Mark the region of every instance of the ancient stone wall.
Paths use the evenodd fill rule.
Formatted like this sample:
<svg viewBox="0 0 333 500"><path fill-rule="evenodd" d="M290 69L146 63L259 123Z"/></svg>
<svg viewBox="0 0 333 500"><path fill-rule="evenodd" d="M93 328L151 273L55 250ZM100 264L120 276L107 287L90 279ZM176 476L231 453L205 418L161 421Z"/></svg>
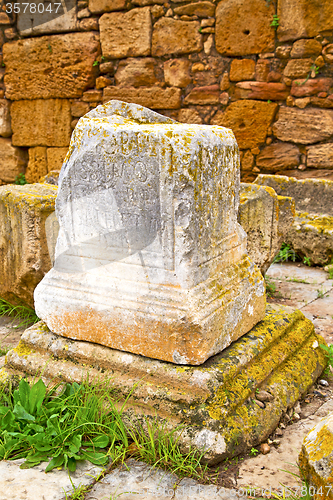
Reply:
<svg viewBox="0 0 333 500"><path fill-rule="evenodd" d="M0 41L2 48L0 71L0 183L12 182L19 173L25 173L28 182L35 182L49 171L59 169L69 144L71 132L80 117L100 103L115 99L141 104L182 122L224 125L233 129L241 151L242 179L251 182L259 172L333 178L333 0L271 0L173 1L161 0L78 0L76 6L66 14L43 24L28 3L30 11L28 28L23 13L23 3L3 5L0 15Z"/></svg>

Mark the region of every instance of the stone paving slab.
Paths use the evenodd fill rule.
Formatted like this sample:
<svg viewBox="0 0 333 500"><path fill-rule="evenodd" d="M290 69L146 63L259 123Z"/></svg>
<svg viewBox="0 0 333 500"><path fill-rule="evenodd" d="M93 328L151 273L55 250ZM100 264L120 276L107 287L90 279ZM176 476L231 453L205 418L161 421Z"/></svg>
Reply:
<svg viewBox="0 0 333 500"><path fill-rule="evenodd" d="M281 484L289 488L296 488L301 486L301 481L291 474L294 474L299 475L297 464L299 455L304 437L321 419L333 411L333 400L329 400L320 407L314 414L305 419L300 420L287 427L285 430L282 442L278 448L272 447L269 455L264 455L260 454L255 457L248 458L242 464L240 468L237 483L237 488L249 486L267 490L275 491L281 489ZM290 471L290 473L284 471Z"/></svg>
<svg viewBox="0 0 333 500"><path fill-rule="evenodd" d="M55 469L48 473L44 472L47 465L46 462L30 469L20 469L19 466L25 461L22 459L13 461L0 461L0 475L1 481L0 496L0 500L65 500L66 494L73 491L72 482L77 489L81 485L91 485L104 469L93 465L89 462L85 462L79 463L76 472L71 474L71 480L67 471Z"/></svg>
<svg viewBox="0 0 333 500"><path fill-rule="evenodd" d="M293 278L304 280L308 283L313 284L321 284L328 280L328 275L322 268L318 267L310 267L299 263L287 262L283 263L273 264L266 273L270 278L282 280L289 280Z"/></svg>
<svg viewBox="0 0 333 500"><path fill-rule="evenodd" d="M213 485L202 485L192 479L186 478L181 480L175 475L161 470L155 469L145 463L129 459L122 468L117 468L94 485L93 489L85 495L85 500L108 500L118 498L122 500L136 500L140 499L149 500L153 500L157 499L164 500L193 500L194 498L198 500L215 500L237 498L236 491L223 488L218 488Z"/></svg>

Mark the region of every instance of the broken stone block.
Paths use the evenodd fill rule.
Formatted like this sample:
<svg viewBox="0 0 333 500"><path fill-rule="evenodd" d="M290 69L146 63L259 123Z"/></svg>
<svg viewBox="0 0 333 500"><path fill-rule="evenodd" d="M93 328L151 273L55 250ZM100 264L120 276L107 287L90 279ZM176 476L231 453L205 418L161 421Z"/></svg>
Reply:
<svg viewBox="0 0 333 500"><path fill-rule="evenodd" d="M109 14L103 14L99 21L101 42L103 56L113 59L131 57L145 56L150 55L151 49L151 37L152 27L149 7L145 7L138 9L133 9L124 13L113 12Z"/></svg>
<svg viewBox="0 0 333 500"><path fill-rule="evenodd" d="M116 350L93 343L68 339L52 333L42 322L25 331L18 347L7 353L4 371L8 376L25 374L31 377L42 371L44 380L76 382L80 383L83 379L112 381L111 390L115 389L119 401L126 401L122 415L133 423L145 426L146 419L153 421L156 417L165 429L174 431L182 450L197 449L203 454L203 460L211 464L217 463L225 458L237 455L264 441L276 428L282 416L311 386L326 366L326 357L318 344L324 343L323 339L315 333L313 324L299 310L288 314L283 309L269 313L247 334L235 341L231 346L199 366L182 366ZM260 408L254 400L257 390L265 391L270 395ZM104 300L105 296L101 294L98 301ZM179 425L184 426L180 432Z"/></svg>
<svg viewBox="0 0 333 500"><path fill-rule="evenodd" d="M80 97L86 89L94 86L96 70L93 64L100 53L99 36L95 33L73 33L58 35L37 37L6 43L3 47L3 56L6 69L4 80L6 88L6 98L13 100L32 99L71 98Z"/></svg>
<svg viewBox="0 0 333 500"><path fill-rule="evenodd" d="M37 99L35 100L25 100L13 102L11 108L12 127L13 133L12 140L12 144L16 146L30 147L39 146L64 147L69 145L71 134L71 123L70 102L66 99Z"/></svg>
<svg viewBox="0 0 333 500"><path fill-rule="evenodd" d="M226 0L218 4L216 12L216 47L217 51L226 56L243 56L253 54L257 54L274 50L275 30L270 26L275 12L273 4L268 5L259 0Z"/></svg>
<svg viewBox="0 0 333 500"><path fill-rule="evenodd" d="M268 82L241 82L236 84L236 91L235 93L236 97L250 99L275 100L282 101L280 100L285 100L289 93L289 90L284 83Z"/></svg>
<svg viewBox="0 0 333 500"><path fill-rule="evenodd" d="M215 5L211 2L206 0L192 3L178 7L174 7L174 13L179 16L186 15L191 16L196 15L196 16L205 18L208 17L213 17L215 13Z"/></svg>
<svg viewBox="0 0 333 500"><path fill-rule="evenodd" d="M251 329L264 316L265 298L262 275L246 255L246 236L237 219L239 188L238 171L239 165L238 148L232 132L223 128L181 124L140 106L112 101L93 110L80 120L74 132L60 181L56 212L60 227L54 267L37 287L35 293L35 310L53 332L77 340L86 340L114 348L180 364L200 364Z"/></svg>
<svg viewBox="0 0 333 500"><path fill-rule="evenodd" d="M310 96L315 95L321 92L328 92L333 83L333 79L329 78L320 78L316 79L312 79L307 81L303 80L294 80L292 84L291 91L291 95L298 97Z"/></svg>
<svg viewBox="0 0 333 500"><path fill-rule="evenodd" d="M253 80L255 74L255 70L256 64L254 60L250 59L243 59L239 60L234 58L231 63L230 72L230 76L229 74L230 81L240 81Z"/></svg>
<svg viewBox="0 0 333 500"><path fill-rule="evenodd" d="M4 183L12 183L19 174L24 173L26 166L28 162L28 157L27 152L19 148L12 146L10 139L0 138L0 180Z"/></svg>
<svg viewBox="0 0 333 500"><path fill-rule="evenodd" d="M315 491L314 498L326 500L333 498L331 492L333 485L332 473L333 445L333 415L329 414L326 418L322 419L310 432L304 439L301 451L299 457L299 467L304 476L309 491Z"/></svg>
<svg viewBox="0 0 333 500"><path fill-rule="evenodd" d="M322 46L320 42L316 40L312 39L303 39L295 41L293 45L290 54L291 58L302 58L314 56L319 56L322 51Z"/></svg>
<svg viewBox="0 0 333 500"><path fill-rule="evenodd" d="M294 215L291 204L285 204L283 197L278 197L273 188L253 184L241 183L240 202L238 217L239 222L247 234L247 251L250 258L260 269L262 274L264 275L279 251L289 228L293 221ZM283 203L283 208L280 222L280 207Z"/></svg>
<svg viewBox="0 0 333 500"><path fill-rule="evenodd" d="M283 170L289 169L293 167L297 167L300 163L300 153L299 148L295 145L283 143L277 143L266 146L260 153L256 159L256 164L260 169L262 171L272 173Z"/></svg>
<svg viewBox="0 0 333 500"><path fill-rule="evenodd" d="M190 92L185 98L184 103L187 104L201 105L218 104L220 94L219 87L216 83L216 85L212 85L203 87L194 87Z"/></svg>
<svg viewBox="0 0 333 500"><path fill-rule="evenodd" d="M285 238L285 243L290 244L295 252L310 259L311 263L322 265L330 261L333 255L333 181L321 179L310 179L298 180L292 177L260 174L254 184L270 186L280 195L294 198L296 209L296 217Z"/></svg>
<svg viewBox="0 0 333 500"><path fill-rule="evenodd" d="M0 187L0 226L1 230L0 245L0 296L9 300L19 300L33 307L33 293L36 286L51 267L51 263L46 239L45 224L46 219L54 210L55 201L57 190L56 186L36 184L28 184L23 186L9 185Z"/></svg>

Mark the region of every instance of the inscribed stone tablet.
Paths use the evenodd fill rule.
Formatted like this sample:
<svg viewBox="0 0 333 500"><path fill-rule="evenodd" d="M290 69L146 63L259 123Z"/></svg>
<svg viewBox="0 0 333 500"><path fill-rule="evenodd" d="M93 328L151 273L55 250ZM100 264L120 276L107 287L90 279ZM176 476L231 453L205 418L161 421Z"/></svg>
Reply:
<svg viewBox="0 0 333 500"><path fill-rule="evenodd" d="M239 190L239 163L238 148L232 132L224 127L180 124L138 105L111 101L81 118L74 132L68 154L61 171L56 211L60 227L54 266L37 288L35 294L36 311L53 332L67 337L99 343L110 347L180 364L200 364L249 330L264 316L265 298L263 279L258 270L246 255L246 235L237 222Z"/></svg>

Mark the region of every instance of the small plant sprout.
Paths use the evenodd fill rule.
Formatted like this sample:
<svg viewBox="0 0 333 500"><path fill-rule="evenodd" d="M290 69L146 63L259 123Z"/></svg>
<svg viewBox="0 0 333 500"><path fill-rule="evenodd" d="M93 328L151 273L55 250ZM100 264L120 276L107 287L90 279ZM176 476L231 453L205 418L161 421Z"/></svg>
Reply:
<svg viewBox="0 0 333 500"><path fill-rule="evenodd" d="M273 282L272 282L270 278L266 275L265 278L266 292L268 297L272 297L273 295L276 291L276 284Z"/></svg>
<svg viewBox="0 0 333 500"><path fill-rule="evenodd" d="M22 173L21 173L15 177L14 184L19 185L23 185L27 184L27 181L24 174Z"/></svg>
<svg viewBox="0 0 333 500"><path fill-rule="evenodd" d="M322 298L324 297L326 292L320 289L317 289L317 298Z"/></svg>
<svg viewBox="0 0 333 500"><path fill-rule="evenodd" d="M252 447L250 451L250 455L252 456L256 456L259 452L256 448Z"/></svg>
<svg viewBox="0 0 333 500"><path fill-rule="evenodd" d="M279 18L277 14L274 14L273 16L273 20L270 25L272 27L273 27L276 31L279 25Z"/></svg>
<svg viewBox="0 0 333 500"><path fill-rule="evenodd" d="M309 258L305 256L303 260L303 263L309 266L311 266L311 263L310 258Z"/></svg>
<svg viewBox="0 0 333 500"><path fill-rule="evenodd" d="M282 243L281 249L274 259L272 263L286 262L290 260L294 262L301 260L299 256L288 244L284 243Z"/></svg>
<svg viewBox="0 0 333 500"><path fill-rule="evenodd" d="M19 328L24 327L26 328L36 323L40 320L33 309L27 306L23 305L14 305L10 303L4 299L0 298L0 317L5 316L9 316L13 318L13 321L20 321L14 328Z"/></svg>

